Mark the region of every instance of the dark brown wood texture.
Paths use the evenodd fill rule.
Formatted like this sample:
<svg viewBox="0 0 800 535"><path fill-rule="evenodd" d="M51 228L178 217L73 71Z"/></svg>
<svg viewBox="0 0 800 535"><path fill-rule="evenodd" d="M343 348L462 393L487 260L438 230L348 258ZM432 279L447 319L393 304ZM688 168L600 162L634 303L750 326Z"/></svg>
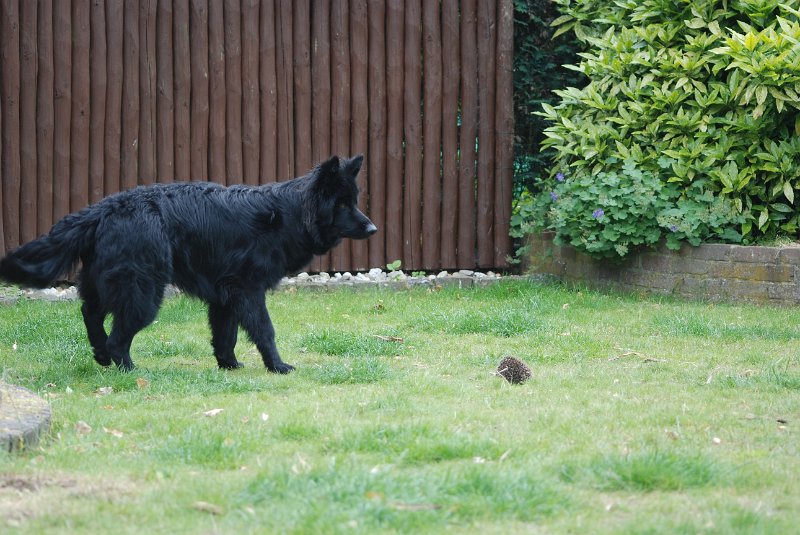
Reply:
<svg viewBox="0 0 800 535"><path fill-rule="evenodd" d="M400 260L404 269L504 268L511 245L508 235L513 165L513 2L507 0L57 0L0 0L0 252L47 231L58 218L114 192L153 182L212 180L227 184L264 184L303 174L328 156L364 154L360 204L380 229L369 241L345 242L331 254L313 261L310 270L364 270Z"/></svg>

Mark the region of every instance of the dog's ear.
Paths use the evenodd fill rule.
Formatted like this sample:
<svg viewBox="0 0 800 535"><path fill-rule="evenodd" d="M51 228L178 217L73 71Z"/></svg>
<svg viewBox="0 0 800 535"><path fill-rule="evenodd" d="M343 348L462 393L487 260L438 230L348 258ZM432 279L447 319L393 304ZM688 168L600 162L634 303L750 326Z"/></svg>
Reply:
<svg viewBox="0 0 800 535"><path fill-rule="evenodd" d="M345 173L349 176L355 177L359 172L362 166L364 157L361 155L357 155L345 163L344 168Z"/></svg>
<svg viewBox="0 0 800 535"><path fill-rule="evenodd" d="M340 168L340 164L339 157L334 155L327 160L320 164L320 175L324 177L337 176L339 172Z"/></svg>

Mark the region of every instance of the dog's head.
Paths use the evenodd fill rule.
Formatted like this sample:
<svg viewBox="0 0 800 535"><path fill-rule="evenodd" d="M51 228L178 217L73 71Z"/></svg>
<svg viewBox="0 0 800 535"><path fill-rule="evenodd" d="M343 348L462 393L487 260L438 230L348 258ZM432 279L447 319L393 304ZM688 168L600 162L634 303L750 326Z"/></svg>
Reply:
<svg viewBox="0 0 800 535"><path fill-rule="evenodd" d="M356 179L363 162L363 156L359 155L350 159L344 159L334 156L320 164L310 175L310 182L306 200L305 223L313 238L315 254L323 254L340 243L343 238L366 239L378 230L369 218L359 210L357 204L359 192Z"/></svg>

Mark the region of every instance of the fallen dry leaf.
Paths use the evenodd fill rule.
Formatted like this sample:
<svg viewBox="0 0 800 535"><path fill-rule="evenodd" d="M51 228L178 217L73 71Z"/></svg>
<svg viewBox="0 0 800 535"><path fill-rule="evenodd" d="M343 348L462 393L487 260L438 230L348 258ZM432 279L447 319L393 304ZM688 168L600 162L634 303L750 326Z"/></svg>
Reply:
<svg viewBox="0 0 800 535"><path fill-rule="evenodd" d="M113 391L113 387L109 386L105 387L102 387L98 388L95 392L96 396L101 396L111 394Z"/></svg>
<svg viewBox="0 0 800 535"><path fill-rule="evenodd" d="M203 414L207 417L214 417L224 411L224 409L220 408L215 408L217 409L212 409L204 412Z"/></svg>
<svg viewBox="0 0 800 535"><path fill-rule="evenodd" d="M266 422L267 421L269 420L269 416L267 413L263 413L263 411L260 416L262 421Z"/></svg>
<svg viewBox="0 0 800 535"><path fill-rule="evenodd" d="M441 506L436 504L416 504L395 502L390 504L392 508L397 510L404 511L421 511L436 510L441 508Z"/></svg>
<svg viewBox="0 0 800 535"><path fill-rule="evenodd" d="M136 381L137 386L140 390L145 388L149 385L149 381L145 378L139 377Z"/></svg>
<svg viewBox="0 0 800 535"><path fill-rule="evenodd" d="M203 501L197 501L192 504L192 508L204 512L214 515L222 515L224 511L220 506Z"/></svg>
<svg viewBox="0 0 800 535"><path fill-rule="evenodd" d="M86 422L81 420L76 423L74 427L75 431L80 435L85 435L91 432L92 430L91 426L86 423Z"/></svg>
<svg viewBox="0 0 800 535"><path fill-rule="evenodd" d="M120 431L116 429L108 429L104 427L103 426L103 431L117 438L121 438L125 435Z"/></svg>
<svg viewBox="0 0 800 535"><path fill-rule="evenodd" d="M400 343L404 342L404 339L400 337L395 336L375 335L371 335L374 337L379 339L383 341Z"/></svg>

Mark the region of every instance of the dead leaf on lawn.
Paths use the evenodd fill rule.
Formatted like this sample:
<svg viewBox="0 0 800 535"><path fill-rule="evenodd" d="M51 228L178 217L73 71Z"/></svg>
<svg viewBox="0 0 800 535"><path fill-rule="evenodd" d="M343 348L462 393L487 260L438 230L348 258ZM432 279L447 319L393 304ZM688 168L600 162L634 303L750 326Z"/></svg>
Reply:
<svg viewBox="0 0 800 535"><path fill-rule="evenodd" d="M404 339L400 337L395 336L375 335L371 335L374 337L387 342L392 342L403 343Z"/></svg>
<svg viewBox="0 0 800 535"><path fill-rule="evenodd" d="M113 391L113 387L109 386L105 386L107 387L100 387L93 393L95 393L97 397L107 395L112 393Z"/></svg>
<svg viewBox="0 0 800 535"><path fill-rule="evenodd" d="M123 432L116 429L110 429L103 427L103 431L117 438L121 438L125 435L124 434Z"/></svg>
<svg viewBox="0 0 800 535"><path fill-rule="evenodd" d="M86 435L92 431L92 427L84 421L81 420L76 423L74 427L75 431L80 435Z"/></svg>
<svg viewBox="0 0 800 535"><path fill-rule="evenodd" d="M145 378L139 377L136 381L137 386L140 390L145 388L149 385L149 381Z"/></svg>
<svg viewBox="0 0 800 535"><path fill-rule="evenodd" d="M260 416L262 421L266 422L267 421L269 420L269 416L267 413L263 413L263 411Z"/></svg>
<svg viewBox="0 0 800 535"><path fill-rule="evenodd" d="M192 508L196 509L196 510L218 516L223 514L223 508L215 504L210 503L203 501L197 501L192 504Z"/></svg>
<svg viewBox="0 0 800 535"><path fill-rule="evenodd" d="M418 504L408 503L394 502L390 504L391 508L401 511L424 511L437 510L441 508L441 505L435 504Z"/></svg>
<svg viewBox="0 0 800 535"><path fill-rule="evenodd" d="M217 409L213 409L203 412L204 416L209 417L214 417L224 411L224 409L220 408L215 408Z"/></svg>

